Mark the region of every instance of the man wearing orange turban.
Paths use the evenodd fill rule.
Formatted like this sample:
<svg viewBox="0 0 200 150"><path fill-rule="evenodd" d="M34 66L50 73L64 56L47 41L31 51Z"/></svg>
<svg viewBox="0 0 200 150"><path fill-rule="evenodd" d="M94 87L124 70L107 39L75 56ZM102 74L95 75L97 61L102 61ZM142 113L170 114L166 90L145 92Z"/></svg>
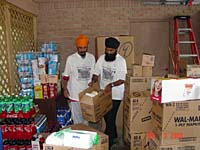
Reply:
<svg viewBox="0 0 200 150"><path fill-rule="evenodd" d="M88 124L88 122L83 119L79 100L79 93L88 87L88 84L91 80L94 67L95 63L95 59L93 55L87 52L88 48L89 41L86 35L80 35L76 38L75 43L77 50L78 51L68 57L66 61L65 69L63 73L64 85L64 96L69 99L69 104L72 114L72 118L75 124L81 123Z"/></svg>

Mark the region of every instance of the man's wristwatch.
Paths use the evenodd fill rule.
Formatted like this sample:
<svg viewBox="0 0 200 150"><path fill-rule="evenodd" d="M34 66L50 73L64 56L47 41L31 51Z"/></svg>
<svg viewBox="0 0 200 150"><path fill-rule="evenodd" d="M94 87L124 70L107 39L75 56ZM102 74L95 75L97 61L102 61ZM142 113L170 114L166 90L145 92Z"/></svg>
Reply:
<svg viewBox="0 0 200 150"><path fill-rule="evenodd" d="M111 83L111 87L114 87L115 86L113 82Z"/></svg>

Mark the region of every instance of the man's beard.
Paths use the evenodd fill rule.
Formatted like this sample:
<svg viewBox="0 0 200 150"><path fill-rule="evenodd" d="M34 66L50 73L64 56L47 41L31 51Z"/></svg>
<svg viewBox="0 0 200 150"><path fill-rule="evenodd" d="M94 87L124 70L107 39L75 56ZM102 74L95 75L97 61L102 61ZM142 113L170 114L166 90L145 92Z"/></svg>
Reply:
<svg viewBox="0 0 200 150"><path fill-rule="evenodd" d="M83 58L85 58L86 54L86 52L82 52L78 54Z"/></svg>
<svg viewBox="0 0 200 150"><path fill-rule="evenodd" d="M116 52L113 54L109 54L105 52L105 61L109 61L107 62L114 61L116 58L117 52Z"/></svg>

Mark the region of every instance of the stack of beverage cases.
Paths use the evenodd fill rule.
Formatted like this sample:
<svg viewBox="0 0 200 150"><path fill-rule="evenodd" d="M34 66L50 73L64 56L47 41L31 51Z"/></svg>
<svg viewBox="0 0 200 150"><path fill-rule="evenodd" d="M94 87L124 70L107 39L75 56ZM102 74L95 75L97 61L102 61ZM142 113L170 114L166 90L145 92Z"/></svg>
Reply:
<svg viewBox="0 0 200 150"><path fill-rule="evenodd" d="M30 97L20 97L12 95L13 96L7 96L1 97L0 112L0 117L2 120L0 123L1 128L2 132L3 144L3 148L4 150L13 149L24 149L31 150L32 148L31 141L33 136L36 132L36 129L33 121L34 121L32 117L35 113L35 110L33 106L33 99Z"/></svg>

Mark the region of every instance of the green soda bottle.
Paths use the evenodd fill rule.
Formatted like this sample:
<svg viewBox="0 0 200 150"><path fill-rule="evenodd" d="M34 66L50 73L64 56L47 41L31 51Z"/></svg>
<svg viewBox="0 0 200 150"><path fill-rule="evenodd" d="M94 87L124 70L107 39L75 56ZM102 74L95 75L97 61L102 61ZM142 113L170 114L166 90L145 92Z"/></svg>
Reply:
<svg viewBox="0 0 200 150"><path fill-rule="evenodd" d="M18 112L22 110L22 109L21 106L22 108L21 104L22 106L21 101L21 99L20 101L18 95L16 95L13 100L14 104L14 109L15 113L20 113Z"/></svg>
<svg viewBox="0 0 200 150"><path fill-rule="evenodd" d="M23 97L25 98L22 100L22 109L23 113L27 113L30 109L29 99L28 101L27 97Z"/></svg>
<svg viewBox="0 0 200 150"><path fill-rule="evenodd" d="M6 100L7 110L6 108L7 112L8 113L9 113L13 111L14 110L13 103L11 96L9 95Z"/></svg>
<svg viewBox="0 0 200 150"><path fill-rule="evenodd" d="M2 113L4 108L4 105L3 98L4 97L0 96L0 113Z"/></svg>

